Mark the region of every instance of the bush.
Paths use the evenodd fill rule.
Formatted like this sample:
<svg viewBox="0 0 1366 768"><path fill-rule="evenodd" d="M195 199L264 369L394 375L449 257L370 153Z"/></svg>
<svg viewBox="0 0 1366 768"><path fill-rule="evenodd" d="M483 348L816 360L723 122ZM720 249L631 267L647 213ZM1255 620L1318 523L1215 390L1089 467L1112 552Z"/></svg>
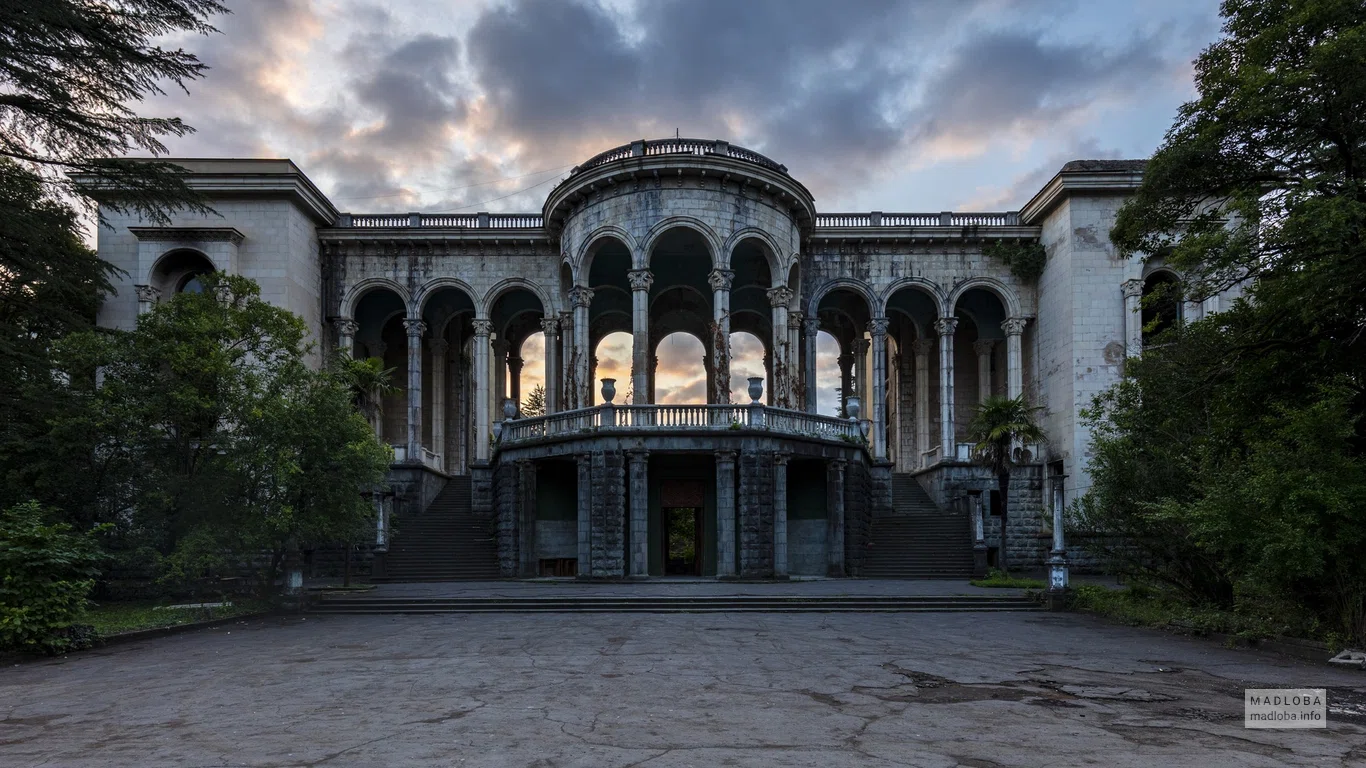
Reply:
<svg viewBox="0 0 1366 768"><path fill-rule="evenodd" d="M77 533L66 523L45 524L43 511L36 502L27 502L0 512L0 649L53 654L89 646L93 634L89 627L77 623L88 605L88 596L94 585L101 556L98 545L90 534Z"/></svg>

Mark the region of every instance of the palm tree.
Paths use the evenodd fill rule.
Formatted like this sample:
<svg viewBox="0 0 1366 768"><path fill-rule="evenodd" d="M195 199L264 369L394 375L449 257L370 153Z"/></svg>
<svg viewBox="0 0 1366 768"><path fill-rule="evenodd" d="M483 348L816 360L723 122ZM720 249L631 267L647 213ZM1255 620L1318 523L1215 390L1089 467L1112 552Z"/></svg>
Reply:
<svg viewBox="0 0 1366 768"><path fill-rule="evenodd" d="M1008 510L1010 474L1017 460L1014 447L1022 443L1036 443L1045 439L1044 433L1035 420L1035 415L1042 409L1028 404L1022 396L1014 398L995 396L989 397L978 406L969 427L969 438L975 443L974 455L977 462L990 468L996 476L1001 506L1001 544L999 554L999 565L1002 571L1008 571L1007 550Z"/></svg>
<svg viewBox="0 0 1366 768"><path fill-rule="evenodd" d="M383 359L376 357L358 359L342 356L343 373L349 381L355 395L355 402L358 409L372 425L377 425L379 421L383 397L395 391L392 379L395 368L385 369Z"/></svg>

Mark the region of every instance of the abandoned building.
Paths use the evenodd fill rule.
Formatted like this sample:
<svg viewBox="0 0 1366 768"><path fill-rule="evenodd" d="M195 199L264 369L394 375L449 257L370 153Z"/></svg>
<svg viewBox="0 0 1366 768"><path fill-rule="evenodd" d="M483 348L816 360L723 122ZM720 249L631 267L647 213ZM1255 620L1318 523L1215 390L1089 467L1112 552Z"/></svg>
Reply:
<svg viewBox="0 0 1366 768"><path fill-rule="evenodd" d="M177 215L171 227L106 214L112 226L99 231L98 254L125 272L99 313L102 325L121 327L211 270L257 280L266 299L303 317L315 337L318 366L340 354L381 358L396 378L373 427L395 453L387 491L379 493L373 576L393 580L536 576L778 578L809 576L960 576L998 555L1000 511L993 478L973 461L965 430L976 403L989 395L1023 396L1040 406L1046 444L1022 446L1009 497L1011 564L1039 565L1048 554L1048 504L1070 503L1086 485L1088 433L1077 412L1120 377L1125 360L1143 345L1143 293L1178 278L1158 262L1119 257L1107 237L1117 209L1141 181L1142 161L1068 162L1021 210L1008 212L836 213L818 211L812 194L778 162L722 140L640 140L588 158L554 187L537 213L341 213L290 160L178 159L219 216ZM700 341L708 392L694 404L656 403L656 349L664 338L682 332ZM523 415L523 344L536 333L544 339L545 415ZM828 334L838 346L840 408L816 412L817 334ZM604 336L630 333L630 380L598 379L594 353ZM1020 278L987 247L996 242L1042 244L1047 257L1038 275ZM731 338L749 333L763 344L764 375L731 383ZM1216 300L1178 307L1187 317L1219 309Z"/></svg>

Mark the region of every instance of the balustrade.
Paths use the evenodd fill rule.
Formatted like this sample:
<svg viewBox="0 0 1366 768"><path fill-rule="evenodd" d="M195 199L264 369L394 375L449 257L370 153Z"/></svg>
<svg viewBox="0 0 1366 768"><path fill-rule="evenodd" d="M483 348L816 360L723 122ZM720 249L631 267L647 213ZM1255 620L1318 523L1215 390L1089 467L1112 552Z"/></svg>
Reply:
<svg viewBox="0 0 1366 768"><path fill-rule="evenodd" d="M721 405L637 405L599 406L504 422L500 443L507 445L530 440L610 430L649 430L665 432L688 431L716 431L736 429L756 429L796 436L863 443L859 425L850 420L761 405Z"/></svg>
<svg viewBox="0 0 1366 768"><path fill-rule="evenodd" d="M815 224L816 228L895 227L983 226L1014 226L1019 224L1018 212L962 213L946 212L942 213L817 213Z"/></svg>
<svg viewBox="0 0 1366 768"><path fill-rule="evenodd" d="M520 213L506 214L476 213L460 214L350 214L344 217L338 226L354 228L453 228L478 229L540 229L543 225L543 217L539 214Z"/></svg>

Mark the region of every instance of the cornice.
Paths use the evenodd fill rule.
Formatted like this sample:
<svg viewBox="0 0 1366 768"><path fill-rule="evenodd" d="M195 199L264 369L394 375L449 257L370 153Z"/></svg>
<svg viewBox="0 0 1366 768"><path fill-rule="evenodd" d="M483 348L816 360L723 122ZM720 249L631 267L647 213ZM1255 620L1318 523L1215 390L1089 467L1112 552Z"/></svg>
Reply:
<svg viewBox="0 0 1366 768"><path fill-rule="evenodd" d="M1127 168L1111 170L1095 170L1073 171L1064 166L1020 211L1020 221L1026 224L1041 224L1044 218L1061 202L1074 195L1099 196L1130 195L1139 187L1144 173L1140 168Z"/></svg>
<svg viewBox="0 0 1366 768"><path fill-rule="evenodd" d="M135 226L127 229L141 241L209 242L214 241L223 241L230 242L234 245L240 245L244 238L243 233L233 227L208 227L198 226L176 227L157 227Z"/></svg>

